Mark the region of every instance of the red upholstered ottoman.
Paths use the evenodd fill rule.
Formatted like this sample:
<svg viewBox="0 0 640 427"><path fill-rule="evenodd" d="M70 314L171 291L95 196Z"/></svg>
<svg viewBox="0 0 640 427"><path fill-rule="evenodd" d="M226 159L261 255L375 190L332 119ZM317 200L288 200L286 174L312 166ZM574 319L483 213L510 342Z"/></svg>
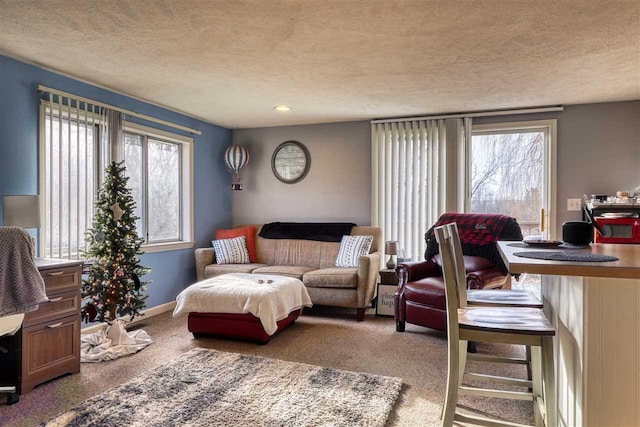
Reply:
<svg viewBox="0 0 640 427"><path fill-rule="evenodd" d="M277 330L273 335L269 335L264 329L259 319L251 314L209 313L189 313L188 318L188 330L197 338L202 336L211 335L249 340L264 344L268 343L271 337L275 335L288 326L294 323L301 313L302 310L295 310L282 320L277 321Z"/></svg>
<svg viewBox="0 0 640 427"><path fill-rule="evenodd" d="M312 303L306 288L299 279L283 276L240 273L230 273L201 281L190 286L177 296L174 317L188 313L188 329L196 337L203 335L212 335L250 340L266 344L270 338L294 322L301 313L303 307L310 307Z"/></svg>

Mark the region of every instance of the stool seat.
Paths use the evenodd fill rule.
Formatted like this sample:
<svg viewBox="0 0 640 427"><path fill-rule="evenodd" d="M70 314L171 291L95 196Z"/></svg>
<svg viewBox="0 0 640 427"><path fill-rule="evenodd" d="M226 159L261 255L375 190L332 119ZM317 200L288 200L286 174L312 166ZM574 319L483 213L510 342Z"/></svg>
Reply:
<svg viewBox="0 0 640 427"><path fill-rule="evenodd" d="M481 305L486 306L491 305L495 305L503 307L520 307L543 308L543 304L532 292L524 290L510 290L496 289L494 290L467 290L467 303L470 305Z"/></svg>
<svg viewBox="0 0 640 427"><path fill-rule="evenodd" d="M522 334L544 336L555 336L555 329L547 319L541 310L533 308L491 307L468 307L458 309L458 322L461 329L479 330L489 332L494 332L514 334Z"/></svg>

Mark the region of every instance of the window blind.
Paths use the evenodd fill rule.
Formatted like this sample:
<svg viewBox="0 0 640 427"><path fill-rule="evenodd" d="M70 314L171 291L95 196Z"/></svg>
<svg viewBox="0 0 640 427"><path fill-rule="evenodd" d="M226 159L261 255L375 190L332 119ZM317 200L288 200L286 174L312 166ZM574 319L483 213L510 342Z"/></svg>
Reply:
<svg viewBox="0 0 640 427"><path fill-rule="evenodd" d="M80 250L86 250L85 232L92 222L94 199L98 182L96 164L101 155L98 145L98 126L100 122L101 108L75 99L49 93L48 98L40 101L40 185L42 222L43 226L40 241L40 255L47 257L75 259L80 258Z"/></svg>
<svg viewBox="0 0 640 427"><path fill-rule="evenodd" d="M410 257L414 260L422 259L426 246L424 239L425 232L437 219L444 207L444 194L439 187L441 183L440 176L446 138L446 121L442 120L423 120L377 123L372 123L372 225L382 227L384 240L398 240L398 248L404 250L405 257Z"/></svg>

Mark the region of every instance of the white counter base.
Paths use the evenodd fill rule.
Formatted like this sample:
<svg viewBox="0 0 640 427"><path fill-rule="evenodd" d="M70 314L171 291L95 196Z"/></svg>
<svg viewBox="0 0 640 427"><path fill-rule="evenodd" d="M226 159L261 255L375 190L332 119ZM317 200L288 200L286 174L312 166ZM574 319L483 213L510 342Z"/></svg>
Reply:
<svg viewBox="0 0 640 427"><path fill-rule="evenodd" d="M640 279L542 275L542 294L546 315L557 329L554 345L559 426L640 426Z"/></svg>

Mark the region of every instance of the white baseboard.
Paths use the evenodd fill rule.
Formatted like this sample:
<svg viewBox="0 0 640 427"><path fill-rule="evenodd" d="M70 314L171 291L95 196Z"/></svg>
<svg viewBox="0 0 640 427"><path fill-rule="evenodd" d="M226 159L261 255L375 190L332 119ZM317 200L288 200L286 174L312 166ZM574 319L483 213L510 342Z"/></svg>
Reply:
<svg viewBox="0 0 640 427"><path fill-rule="evenodd" d="M145 316L136 317L131 323L130 316L126 316L119 318L130 324L134 324L145 319L174 309L176 305L176 301L170 302L155 306L142 311ZM82 328L81 333L84 334L89 334L97 332L100 330L105 329L109 325L105 322L103 322L98 324L89 326Z"/></svg>

